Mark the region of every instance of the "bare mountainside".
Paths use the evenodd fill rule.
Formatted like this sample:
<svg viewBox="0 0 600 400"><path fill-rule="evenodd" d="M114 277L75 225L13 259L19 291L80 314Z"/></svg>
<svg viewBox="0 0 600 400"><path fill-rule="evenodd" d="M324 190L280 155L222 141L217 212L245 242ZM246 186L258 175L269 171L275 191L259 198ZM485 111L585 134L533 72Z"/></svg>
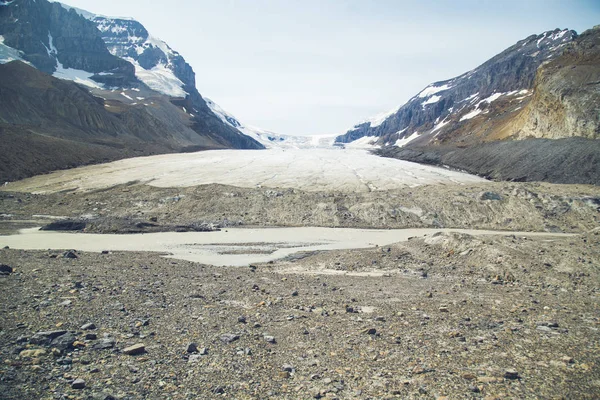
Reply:
<svg viewBox="0 0 600 400"><path fill-rule="evenodd" d="M93 14L70 8L60 3L43 0L0 1L0 135L0 181L11 181L54 170L142 155L220 148L262 149L263 145L225 122L210 109L196 88L194 71L179 54L162 41L151 36L139 22L128 19L110 23L126 23L130 29L112 25L106 30L109 19L97 20ZM122 35L112 36L117 31Z"/></svg>

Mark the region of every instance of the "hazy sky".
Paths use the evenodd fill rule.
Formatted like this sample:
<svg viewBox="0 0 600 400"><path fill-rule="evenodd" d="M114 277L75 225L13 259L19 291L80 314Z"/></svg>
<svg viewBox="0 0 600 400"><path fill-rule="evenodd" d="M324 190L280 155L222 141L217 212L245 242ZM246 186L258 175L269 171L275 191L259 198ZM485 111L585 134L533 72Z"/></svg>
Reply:
<svg viewBox="0 0 600 400"><path fill-rule="evenodd" d="M530 35L557 28L569 28L580 32L600 23L600 0L462 0L446 1L420 0L405 1L399 0L169 0L64 0L67 4L100 14L132 17L143 23L150 33L164 40L175 50L179 51L195 70L198 89L202 95L210 98L245 123L284 134L314 134L343 133L360 120L388 110L406 101L431 82L450 78L472 69L516 42Z"/></svg>

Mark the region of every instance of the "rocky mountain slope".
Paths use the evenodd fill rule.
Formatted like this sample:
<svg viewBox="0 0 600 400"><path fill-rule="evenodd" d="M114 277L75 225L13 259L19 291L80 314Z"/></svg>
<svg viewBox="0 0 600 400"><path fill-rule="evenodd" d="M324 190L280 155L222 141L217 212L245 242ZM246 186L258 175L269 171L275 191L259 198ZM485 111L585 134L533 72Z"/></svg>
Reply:
<svg viewBox="0 0 600 400"><path fill-rule="evenodd" d="M473 70L450 80L436 82L428 86L398 109L368 121L357 124L354 128L335 140L341 143L348 143L363 137L370 137L380 145L405 145L414 140L421 142L451 142L469 143L501 138L494 127L504 124L517 114L531 99L537 70L540 65L559 56L567 45L578 36L573 30L556 30L527 37Z"/></svg>
<svg viewBox="0 0 600 400"><path fill-rule="evenodd" d="M336 141L356 143L370 143L381 146L377 151L379 155L410 161L436 165L443 165L498 180L600 184L600 95L600 29L596 28L587 31L578 36L572 31L555 31L527 38L476 69L460 77L430 85L392 115L359 125Z"/></svg>
<svg viewBox="0 0 600 400"><path fill-rule="evenodd" d="M587 31L582 34L568 46L562 55L543 65L538 69L534 85L533 95L530 102L524 107L512 124L507 127L506 134L520 138L532 137L557 138L574 136L595 139L600 139L600 25Z"/></svg>
<svg viewBox="0 0 600 400"><path fill-rule="evenodd" d="M1 146L4 153L1 180L12 180L54 169L139 155L204 149L235 148L258 149L265 146L223 121L212 112L196 88L194 72L181 56L161 41L150 36L143 26L136 21L123 19L113 20L43 0L0 1L0 63L11 63L2 66L0 125L5 139ZM58 152L44 155L37 143L40 139L48 151L65 146L78 150L69 154ZM31 149L29 156L13 157L12 149ZM139 40L130 43L131 35L139 35ZM54 78L69 80L75 83L61 82Z"/></svg>

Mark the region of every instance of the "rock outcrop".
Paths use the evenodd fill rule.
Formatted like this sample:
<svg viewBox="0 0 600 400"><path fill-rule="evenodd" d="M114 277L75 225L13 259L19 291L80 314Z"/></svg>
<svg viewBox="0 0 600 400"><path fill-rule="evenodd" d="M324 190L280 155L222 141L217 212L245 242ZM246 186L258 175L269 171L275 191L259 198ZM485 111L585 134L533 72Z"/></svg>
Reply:
<svg viewBox="0 0 600 400"><path fill-rule="evenodd" d="M529 103L522 111L510 127L508 134L521 138L548 138L552 139L568 137L582 137L592 139L600 139L600 26L585 32L569 45L561 56L541 66L538 70L534 87L534 93Z"/></svg>

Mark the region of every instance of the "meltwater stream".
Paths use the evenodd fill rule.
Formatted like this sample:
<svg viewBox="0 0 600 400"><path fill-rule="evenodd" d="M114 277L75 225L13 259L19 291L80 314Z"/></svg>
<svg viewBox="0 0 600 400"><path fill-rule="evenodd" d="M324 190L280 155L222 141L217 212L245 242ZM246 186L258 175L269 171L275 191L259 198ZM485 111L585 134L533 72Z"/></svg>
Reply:
<svg viewBox="0 0 600 400"><path fill-rule="evenodd" d="M293 228L259 228L255 229L235 228L213 232L188 232L180 233L172 232L137 234L108 234L64 233L41 231L37 228L23 229L17 235L0 236L0 247L8 246L15 249L34 250L61 250L72 249L91 252L112 251L149 251L162 253L168 257L220 266L241 266L281 259L298 252L344 249L368 248L406 241L411 237L421 237L439 232L457 232L475 235L504 235L560 237L568 234L476 230L460 229L392 229L388 230L312 227L295 227Z"/></svg>

